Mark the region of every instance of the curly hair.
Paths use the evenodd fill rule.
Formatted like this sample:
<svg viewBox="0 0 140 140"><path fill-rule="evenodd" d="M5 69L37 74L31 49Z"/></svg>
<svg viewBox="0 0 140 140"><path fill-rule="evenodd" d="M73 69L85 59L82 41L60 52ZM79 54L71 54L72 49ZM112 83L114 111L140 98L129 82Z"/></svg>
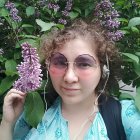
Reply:
<svg viewBox="0 0 140 140"><path fill-rule="evenodd" d="M109 79L107 85L105 89L105 94L107 94L110 86L110 84L112 88L112 82L114 82L117 77L118 79L117 73L115 73L119 68L118 61L120 61L119 56L118 50L114 42L113 42L106 37L106 30L101 28L98 24L94 22L88 23L82 20L77 20L79 21L75 21L72 25L61 30L57 30L53 31L45 37L42 39L44 40L41 48L41 51L45 60L48 60L52 53L56 50L62 47L68 42L75 39L83 39L91 42L91 46L93 43L94 50L96 44L96 48L97 56L100 62L101 66L101 72L103 73L102 69L104 65L106 65L107 62L106 57L106 53L107 55L109 60L109 64L110 74ZM104 83L105 79L101 77L100 81L97 87L97 90L99 90L103 88Z"/></svg>

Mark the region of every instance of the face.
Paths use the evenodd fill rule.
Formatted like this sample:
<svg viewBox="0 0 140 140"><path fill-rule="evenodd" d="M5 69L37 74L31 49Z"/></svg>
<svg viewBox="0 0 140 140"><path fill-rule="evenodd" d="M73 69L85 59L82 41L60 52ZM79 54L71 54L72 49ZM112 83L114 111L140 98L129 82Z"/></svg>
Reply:
<svg viewBox="0 0 140 140"><path fill-rule="evenodd" d="M101 75L101 73L99 61L96 55L96 52L94 46L92 46L87 41L80 39L76 39L67 43L62 47L56 51L54 53L51 58L49 65L49 72L52 82L53 85L56 91L61 97L63 102L67 104L71 104L83 102L87 100L91 99L91 96L95 95L95 90L99 82Z"/></svg>

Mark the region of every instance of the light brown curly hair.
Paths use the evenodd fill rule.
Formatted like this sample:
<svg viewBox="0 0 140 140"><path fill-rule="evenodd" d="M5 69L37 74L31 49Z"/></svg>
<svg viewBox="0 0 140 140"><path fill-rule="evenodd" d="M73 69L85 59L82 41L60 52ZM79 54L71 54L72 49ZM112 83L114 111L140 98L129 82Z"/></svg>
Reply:
<svg viewBox="0 0 140 140"><path fill-rule="evenodd" d="M54 51L64 46L65 44L66 43L70 41L78 38L86 40L91 42L91 46L92 45L92 43L94 48L96 44L96 48L97 56L100 62L101 66L101 71L103 67L104 64L105 66L107 62L106 57L107 54L109 61L109 66L110 74L108 82L104 93L107 94L110 87L109 84L112 87L114 81L118 78L117 73L114 73L119 69L118 64L119 58L118 51L117 47L116 47L114 42L110 41L106 36L106 31L100 27L97 23L92 22L90 23L86 23L86 22L82 20L77 20L79 21L75 21L72 25L61 30L57 30L53 31L46 36L48 37L44 37L43 40L44 40L42 44L41 51L45 60L48 60ZM101 77L100 81L97 87L97 91L98 91L102 89L104 84L105 84L105 79Z"/></svg>

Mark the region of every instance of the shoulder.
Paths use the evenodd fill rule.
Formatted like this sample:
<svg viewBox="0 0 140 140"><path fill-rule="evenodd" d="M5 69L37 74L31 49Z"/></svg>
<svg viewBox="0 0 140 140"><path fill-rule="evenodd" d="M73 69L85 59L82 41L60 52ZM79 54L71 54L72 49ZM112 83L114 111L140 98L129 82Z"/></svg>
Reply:
<svg viewBox="0 0 140 140"><path fill-rule="evenodd" d="M120 101L122 108L121 114L122 118L122 122L124 126L124 127L127 137L128 140L137 139L139 139L140 137L140 132L139 134L140 130L140 111L136 108L134 100L123 100L121 101Z"/></svg>
<svg viewBox="0 0 140 140"><path fill-rule="evenodd" d="M134 100L123 100L121 101L120 101L122 108L122 116L127 118L131 118L132 119L134 117L139 118L140 117L140 113L138 109L137 109L135 105Z"/></svg>

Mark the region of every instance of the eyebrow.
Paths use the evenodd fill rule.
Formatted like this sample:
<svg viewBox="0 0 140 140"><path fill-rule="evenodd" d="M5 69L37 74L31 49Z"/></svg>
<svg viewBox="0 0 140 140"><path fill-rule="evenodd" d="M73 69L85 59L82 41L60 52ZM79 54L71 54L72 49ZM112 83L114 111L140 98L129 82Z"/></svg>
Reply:
<svg viewBox="0 0 140 140"><path fill-rule="evenodd" d="M80 56L85 55L87 55L91 57L95 60L96 60L95 57L89 54L81 54L79 55L75 58L75 59ZM55 52L55 53L52 53L52 55L58 54L57 53L63 55L67 60L67 57L63 54L59 52Z"/></svg>

